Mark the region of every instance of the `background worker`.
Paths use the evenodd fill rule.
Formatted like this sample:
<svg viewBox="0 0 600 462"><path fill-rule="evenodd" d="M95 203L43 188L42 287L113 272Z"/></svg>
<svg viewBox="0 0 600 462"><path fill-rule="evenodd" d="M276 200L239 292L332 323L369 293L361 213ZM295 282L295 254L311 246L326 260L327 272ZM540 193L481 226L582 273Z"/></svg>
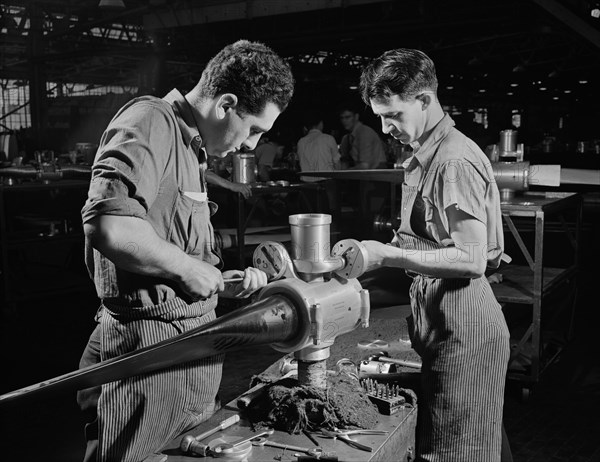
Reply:
<svg viewBox="0 0 600 462"><path fill-rule="evenodd" d="M331 171L340 169L340 155L336 141L334 137L323 132L323 118L318 113L311 113L305 117L305 127L307 131L306 135L299 139L297 146L297 153L301 171ZM319 182L324 189L326 193L328 204L327 210L332 215L334 223L339 212L339 206L338 193L335 180L309 176L301 176L301 180L305 182Z"/></svg>
<svg viewBox="0 0 600 462"><path fill-rule="evenodd" d="M240 193L247 199L252 196L252 190L250 185L241 183L234 182L222 177L215 173L209 170L206 170L206 180L208 184L216 185L229 190L233 192Z"/></svg>
<svg viewBox="0 0 600 462"><path fill-rule="evenodd" d="M359 119L359 113L354 108L348 107L342 107L339 113L341 123L344 129L348 132L342 138L340 145L341 156L350 163L347 168L354 169L373 169L386 168L386 159L384 146L382 141L378 134L370 127L362 123Z"/></svg>
<svg viewBox="0 0 600 462"><path fill-rule="evenodd" d="M273 139L267 136L260 139L254 152L258 174L258 180L263 182L271 180L271 171L276 160L276 159L281 158L283 151L283 146L278 143Z"/></svg>
<svg viewBox="0 0 600 462"><path fill-rule="evenodd" d="M370 63L361 74L360 89L362 97L380 119L383 133L413 147L413 155L405 168L405 182L402 186L401 224L390 246L376 241L362 241L368 252L368 270L383 267L402 267L413 279L410 289L412 315L411 342L422 358L421 395L419 403L417 461L463 462L468 461L500 461L501 453L504 388L510 350L508 329L500 307L484 274L486 269L498 267L504 245L499 195L490 163L478 146L454 127L454 122L443 110L437 96L438 84L433 61L421 51L403 48L386 52Z"/></svg>
<svg viewBox="0 0 600 462"><path fill-rule="evenodd" d="M218 207L207 198L206 178L207 156L223 157L242 148L251 150L287 106L293 93L293 78L288 64L263 44L240 41L226 47L210 60L197 85L185 96L175 89L162 99L150 96L133 99L118 111L103 134L93 167L88 199L82 211L86 243L86 262L101 302L97 317L98 323L82 356L81 368L113 358L167 339L214 320L218 294L244 298L266 284L266 274L253 268L220 272L221 260L215 249L210 217ZM79 403L91 420L86 427L87 461L140 461L160 449L175 437L210 417L218 407L217 394L221 377L223 356L219 355L110 383L79 392ZM243 275L242 283L225 285L223 279Z"/></svg>
<svg viewBox="0 0 600 462"><path fill-rule="evenodd" d="M370 169L383 169L387 167L384 143L378 134L370 127L359 120L359 112L351 106L343 106L339 113L341 123L344 129L349 132L343 136L340 145L340 149L342 157L342 165L344 169L355 169L359 170ZM357 192L359 196L353 200L359 204L360 215L363 219L364 231L366 235L371 232L373 217L379 213L389 192L389 186L385 183L360 180Z"/></svg>

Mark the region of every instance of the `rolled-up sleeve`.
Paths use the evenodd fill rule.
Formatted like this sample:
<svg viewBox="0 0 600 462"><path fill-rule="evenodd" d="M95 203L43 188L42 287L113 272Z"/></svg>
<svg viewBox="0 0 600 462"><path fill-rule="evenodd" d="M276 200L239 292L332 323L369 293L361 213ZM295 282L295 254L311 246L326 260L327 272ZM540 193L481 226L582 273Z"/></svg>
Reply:
<svg viewBox="0 0 600 462"><path fill-rule="evenodd" d="M170 138L175 132L175 121L161 101L140 101L122 110L112 121L102 137L99 150L92 168L92 175L87 200L82 210L82 219L84 223L99 215L117 215L144 218L157 195L161 180L165 171L172 143Z"/></svg>

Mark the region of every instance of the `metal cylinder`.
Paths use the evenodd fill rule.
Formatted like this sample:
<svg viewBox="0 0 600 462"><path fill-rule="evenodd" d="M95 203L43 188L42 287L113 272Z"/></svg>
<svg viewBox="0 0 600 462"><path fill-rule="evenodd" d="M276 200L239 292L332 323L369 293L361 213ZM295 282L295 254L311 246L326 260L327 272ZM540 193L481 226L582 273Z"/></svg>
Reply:
<svg viewBox="0 0 600 462"><path fill-rule="evenodd" d="M396 373L397 369L396 365L391 363L385 363L377 361L363 360L359 366L359 375L378 374Z"/></svg>
<svg viewBox="0 0 600 462"><path fill-rule="evenodd" d="M500 157L505 153L513 153L513 156L516 151L517 143L517 131L510 129L500 131L500 139L499 143Z"/></svg>
<svg viewBox="0 0 600 462"><path fill-rule="evenodd" d="M308 361L298 360L298 381L300 385L310 386L322 389L327 389L327 364L326 360L316 361Z"/></svg>
<svg viewBox="0 0 600 462"><path fill-rule="evenodd" d="M250 184L256 182L257 168L254 154L248 153L237 153L233 155L233 167L232 171L233 179L232 177L233 182L237 183Z"/></svg>
<svg viewBox="0 0 600 462"><path fill-rule="evenodd" d="M330 256L330 233L331 215L325 214L296 214L289 217L291 233L291 251L293 260L308 262L315 267L321 266L316 264L325 262Z"/></svg>
<svg viewBox="0 0 600 462"><path fill-rule="evenodd" d="M514 196L515 192L527 190L528 188L529 162L525 161L523 162L500 162L492 163L492 166L495 180L501 196L501 201L506 202Z"/></svg>

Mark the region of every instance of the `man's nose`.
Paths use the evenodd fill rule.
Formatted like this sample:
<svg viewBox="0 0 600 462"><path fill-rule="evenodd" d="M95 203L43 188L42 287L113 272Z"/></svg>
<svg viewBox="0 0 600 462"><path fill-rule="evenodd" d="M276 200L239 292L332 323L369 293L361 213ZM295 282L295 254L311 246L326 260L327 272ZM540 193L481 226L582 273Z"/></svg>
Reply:
<svg viewBox="0 0 600 462"><path fill-rule="evenodd" d="M253 151L257 145L258 139L254 140L251 138L247 138L242 144L241 149L242 147L242 151Z"/></svg>
<svg viewBox="0 0 600 462"><path fill-rule="evenodd" d="M382 128L382 132L385 134L390 134L393 129L393 126L384 118L381 119Z"/></svg>

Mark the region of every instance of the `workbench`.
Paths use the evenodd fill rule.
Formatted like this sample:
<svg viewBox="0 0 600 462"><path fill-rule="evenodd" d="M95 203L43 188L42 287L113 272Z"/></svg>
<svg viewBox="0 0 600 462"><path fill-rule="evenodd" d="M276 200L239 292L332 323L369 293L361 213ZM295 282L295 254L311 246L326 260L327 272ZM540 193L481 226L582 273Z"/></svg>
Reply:
<svg viewBox="0 0 600 462"><path fill-rule="evenodd" d="M354 439L373 448L372 452L355 449L340 441L313 435L325 452L335 451L340 462L383 462L412 460L414 453L417 407L408 407L390 416L380 415L379 421L375 429L389 431L387 435L357 435ZM338 359L346 358L358 362L368 353L356 347L360 341L380 339L389 343L389 350L391 356L409 359L419 358L406 341L407 335L406 317L410 311L410 306L395 306L374 310L371 316L371 326L367 329L360 328L339 337L331 348L331 355L327 362L328 369L334 369ZM259 447L255 446L245 459L249 462L281 460L295 461L294 451L268 447ZM229 416L239 413L236 397L208 420L185 434L198 435L214 427ZM209 437L203 443L218 439L229 441L252 435L253 432L248 421L240 414L241 420L230 428ZM293 435L281 431L277 431L268 438L273 441L291 445L310 448L315 446L305 434ZM198 457L183 455L179 447L183 434L165 447L161 453L168 456L168 462L186 462L197 461ZM205 458L207 461L219 459L210 456ZM415 377L419 374L413 373Z"/></svg>
<svg viewBox="0 0 600 462"><path fill-rule="evenodd" d="M302 172L302 176L308 176L333 179L338 180L354 180L374 182L382 182L390 184L390 216L391 220L395 220L397 216L397 187L403 183L405 174L404 168L397 168L395 169L356 169L325 171L306 171Z"/></svg>

